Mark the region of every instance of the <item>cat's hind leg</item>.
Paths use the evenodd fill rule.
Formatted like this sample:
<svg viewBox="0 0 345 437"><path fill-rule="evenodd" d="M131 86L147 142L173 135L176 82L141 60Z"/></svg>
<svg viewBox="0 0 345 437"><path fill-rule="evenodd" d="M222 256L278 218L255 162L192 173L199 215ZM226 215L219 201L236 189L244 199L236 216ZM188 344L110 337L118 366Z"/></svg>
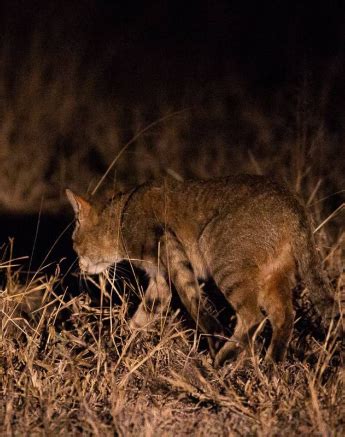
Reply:
<svg viewBox="0 0 345 437"><path fill-rule="evenodd" d="M276 362L282 361L285 357L286 352L293 328L294 316L291 286L288 275L287 275L282 271L275 271L266 282L260 296L260 305L264 308L266 312L272 327L272 336L270 345L266 355L266 360Z"/></svg>
<svg viewBox="0 0 345 437"><path fill-rule="evenodd" d="M232 336L222 347L217 354L214 361L215 368L223 365L226 360L230 359L234 360L242 351L248 351L253 336L259 327L264 317L257 303L257 296L254 289L248 284L243 283L235 289L224 293L236 312L237 320L235 330Z"/></svg>

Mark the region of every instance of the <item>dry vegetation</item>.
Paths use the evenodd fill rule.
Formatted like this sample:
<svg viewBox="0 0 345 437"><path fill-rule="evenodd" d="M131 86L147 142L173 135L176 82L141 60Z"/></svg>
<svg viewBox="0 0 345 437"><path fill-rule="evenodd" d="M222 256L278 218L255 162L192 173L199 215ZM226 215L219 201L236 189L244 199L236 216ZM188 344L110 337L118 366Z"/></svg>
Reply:
<svg viewBox="0 0 345 437"><path fill-rule="evenodd" d="M320 322L309 303L308 290L296 289L296 326L286 362L275 368L267 368L262 359L269 335L269 327L259 340L257 349L249 359L243 357L219 370L213 368L202 339L186 321L178 303L167 316L146 333L129 331L127 314L132 312L136 294L142 292L141 284L113 281L111 277L81 278L78 290L68 290L61 285L63 279L57 263L55 274L48 276L43 269L29 275L21 273L23 260L13 260L8 247L0 266L6 281L0 295L0 431L1 435L191 435L343 435L345 431L345 392L344 347L337 335L341 321L325 334L320 327ZM0 156L0 203L2 211L61 210L63 190L67 185L82 192L91 190L124 143L147 124L177 109L192 106L190 110L154 127L129 147L108 179L108 185L125 186L167 173L177 177L208 177L238 172L273 173L298 191L308 205L317 226L342 203L342 193L328 197L345 189L344 121L340 119L338 130L329 129L325 120L330 86L316 93L307 81L290 96L286 93L272 97L261 106L239 82L206 90L204 99L186 96L184 105L168 107L161 102L148 109L135 105L126 112L117 101L98 97L95 80L91 73L81 75L80 65L69 58L43 57L38 40L14 78L9 53L4 50L1 59ZM345 296L344 255L345 247L344 215L340 212L316 232L318 244L340 305ZM98 300L87 294L88 282L98 289Z"/></svg>
<svg viewBox="0 0 345 437"><path fill-rule="evenodd" d="M8 271L8 284L1 297L2 341L1 371L2 389L2 435L64 435L68 434L113 435L114 431L122 435L238 435L284 435L300 433L314 435L340 435L344 432L345 394L344 386L345 378L342 346L336 336L337 326L333 326L329 334L322 333L319 321L309 306L307 297L301 298L301 290L297 290L296 306L298 313L295 332L286 362L273 369L266 366L262 360L266 334L251 358L243 357L219 370L215 370L196 333L183 322L177 309L161 320L147 332L130 332L127 324L133 291L126 283L123 290L114 289L112 277L93 278L101 296L99 302L92 302L86 292L70 300L54 294L54 289L59 280L58 275L47 278L40 275L25 285L21 285L5 263L1 266ZM338 276L336 283L338 293L344 288L344 277ZM30 312L33 317L27 317L24 312ZM37 295L41 300L37 306Z"/></svg>

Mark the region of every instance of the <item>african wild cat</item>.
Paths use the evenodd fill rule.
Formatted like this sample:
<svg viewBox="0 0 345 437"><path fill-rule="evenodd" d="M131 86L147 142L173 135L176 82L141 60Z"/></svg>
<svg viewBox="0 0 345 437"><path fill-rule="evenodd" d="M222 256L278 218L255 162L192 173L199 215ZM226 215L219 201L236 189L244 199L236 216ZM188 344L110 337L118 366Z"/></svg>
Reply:
<svg viewBox="0 0 345 437"><path fill-rule="evenodd" d="M260 176L242 175L214 180L180 182L169 179L144 184L125 194L119 194L101 208L92 205L81 197L67 190L67 194L76 214L76 226L73 236L75 250L79 256L79 263L82 271L92 274L101 272L114 263L126 259L145 270L150 279L144 299L131 321L131 327L143 327L168 307L171 293L169 283L173 283L182 301L202 332L208 334L210 350L217 366L244 349L264 317L262 310L266 313L272 326L273 333L267 357L277 362L284 358L293 327L294 315L292 301L292 290L297 278L301 277L310 290L310 296L321 314L327 319L332 316L334 301L327 283L322 275L310 225L304 208L288 190L267 178ZM219 288L236 311L237 322L233 337L217 351L213 335L222 334L222 328L216 319L208 313L198 280L212 277Z"/></svg>

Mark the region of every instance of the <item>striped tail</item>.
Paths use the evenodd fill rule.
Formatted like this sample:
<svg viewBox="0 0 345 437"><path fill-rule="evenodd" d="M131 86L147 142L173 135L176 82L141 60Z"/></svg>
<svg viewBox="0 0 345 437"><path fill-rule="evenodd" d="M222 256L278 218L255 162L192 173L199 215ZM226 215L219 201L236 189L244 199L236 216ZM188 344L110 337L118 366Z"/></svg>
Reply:
<svg viewBox="0 0 345 437"><path fill-rule="evenodd" d="M310 298L323 320L326 326L328 326L331 320L339 315L335 298L328 279L322 268L320 257L317 251L313 235L310 226L308 230L305 229L298 235L294 250L300 276L302 281L309 290L310 294Z"/></svg>

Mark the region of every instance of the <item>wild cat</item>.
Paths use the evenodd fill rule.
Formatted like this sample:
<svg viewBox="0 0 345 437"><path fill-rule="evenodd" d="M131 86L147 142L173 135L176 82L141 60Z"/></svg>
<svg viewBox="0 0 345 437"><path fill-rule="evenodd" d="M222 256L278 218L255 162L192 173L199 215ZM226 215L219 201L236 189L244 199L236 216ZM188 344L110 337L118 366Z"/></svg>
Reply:
<svg viewBox="0 0 345 437"><path fill-rule="evenodd" d="M76 226L73 236L74 248L78 255L81 270L90 274L100 273L113 264L123 260L129 260L135 265L145 270L149 278L149 284L142 302L130 322L132 328L143 328L158 315L167 310L171 296L171 282L174 286L183 304L190 313L201 332L208 334L210 352L216 366L222 365L228 358L233 357L249 346L251 338L267 314L272 327L272 338L266 357L274 362L283 361L292 332L294 319L292 299L292 289L300 277L310 289L310 297L319 311L326 319L331 317L334 306L334 300L328 284L323 275L310 224L304 207L288 189L263 176L240 175L226 178L180 182L172 179L146 183L126 193L117 195L101 207L93 205L83 198L66 189L67 196L76 213ZM237 313L237 323L233 335L218 351L216 337L223 334L223 330L217 319L208 312L205 297L197 281L211 277Z"/></svg>

